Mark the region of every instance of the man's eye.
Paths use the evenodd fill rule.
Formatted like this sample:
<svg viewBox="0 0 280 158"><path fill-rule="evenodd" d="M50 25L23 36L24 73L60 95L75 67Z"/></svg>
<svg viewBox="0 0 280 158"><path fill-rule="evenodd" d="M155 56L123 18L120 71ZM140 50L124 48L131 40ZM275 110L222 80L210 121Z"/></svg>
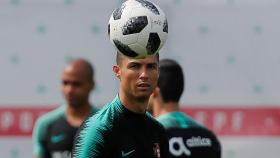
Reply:
<svg viewBox="0 0 280 158"><path fill-rule="evenodd" d="M157 65L155 64L152 64L148 65L148 68L152 69L156 69L157 67Z"/></svg>
<svg viewBox="0 0 280 158"><path fill-rule="evenodd" d="M138 64L134 64L129 67L133 68L139 68L139 65Z"/></svg>
<svg viewBox="0 0 280 158"><path fill-rule="evenodd" d="M77 87L81 86L81 83L79 82L73 82L73 86Z"/></svg>

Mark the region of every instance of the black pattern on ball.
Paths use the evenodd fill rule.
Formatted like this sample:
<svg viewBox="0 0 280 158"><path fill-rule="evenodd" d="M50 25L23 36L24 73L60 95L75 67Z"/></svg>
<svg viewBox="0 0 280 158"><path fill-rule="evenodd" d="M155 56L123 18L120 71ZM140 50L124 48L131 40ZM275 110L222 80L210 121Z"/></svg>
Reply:
<svg viewBox="0 0 280 158"><path fill-rule="evenodd" d="M163 32L169 33L168 32L168 23L166 18L163 25Z"/></svg>
<svg viewBox="0 0 280 158"><path fill-rule="evenodd" d="M148 1L144 0L135 0L140 3L141 3L142 6L148 9L154 13L155 14L159 15L159 12L156 6L152 3Z"/></svg>
<svg viewBox="0 0 280 158"><path fill-rule="evenodd" d="M157 51L159 47L161 42L160 38L157 33L150 33L148 42L146 48L147 51L149 55L151 55L155 53L157 52L155 51Z"/></svg>
<svg viewBox="0 0 280 158"><path fill-rule="evenodd" d="M146 16L140 16L136 17L133 17L131 18L126 22L122 28L122 31L123 35L127 35L141 32L148 24L148 20Z"/></svg>
<svg viewBox="0 0 280 158"><path fill-rule="evenodd" d="M120 42L119 40L115 39L113 41L115 45L121 53L127 56L132 57L136 57L138 54L132 50L126 45Z"/></svg>
<svg viewBox="0 0 280 158"><path fill-rule="evenodd" d="M108 34L110 38L110 24L108 24Z"/></svg>
<svg viewBox="0 0 280 158"><path fill-rule="evenodd" d="M121 7L114 10L113 15L114 20L117 20L121 18L122 14L123 11L126 6L125 4L122 4Z"/></svg>

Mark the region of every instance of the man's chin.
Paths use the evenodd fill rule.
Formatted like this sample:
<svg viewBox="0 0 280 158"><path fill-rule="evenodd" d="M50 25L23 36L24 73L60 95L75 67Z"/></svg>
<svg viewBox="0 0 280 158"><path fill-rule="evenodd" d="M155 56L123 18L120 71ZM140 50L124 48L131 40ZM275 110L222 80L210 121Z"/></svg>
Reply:
<svg viewBox="0 0 280 158"><path fill-rule="evenodd" d="M150 92L144 92L146 93L142 93L138 95L137 94L137 98L136 96L137 100L143 100L144 101L149 100L150 96L152 93Z"/></svg>
<svg viewBox="0 0 280 158"><path fill-rule="evenodd" d="M74 108L76 108L80 106L81 105L75 102L68 102L68 106L69 105Z"/></svg>

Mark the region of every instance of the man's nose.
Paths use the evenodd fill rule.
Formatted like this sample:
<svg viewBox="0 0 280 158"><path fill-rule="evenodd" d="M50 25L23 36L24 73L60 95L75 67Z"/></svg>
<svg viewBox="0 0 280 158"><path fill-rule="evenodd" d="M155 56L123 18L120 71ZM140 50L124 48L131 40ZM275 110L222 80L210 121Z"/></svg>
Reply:
<svg viewBox="0 0 280 158"><path fill-rule="evenodd" d="M148 70L145 68L144 67L141 71L140 78L144 79L142 78L148 78L149 76Z"/></svg>
<svg viewBox="0 0 280 158"><path fill-rule="evenodd" d="M70 85L70 84L66 86L66 91L69 93L73 91L74 89L73 85Z"/></svg>

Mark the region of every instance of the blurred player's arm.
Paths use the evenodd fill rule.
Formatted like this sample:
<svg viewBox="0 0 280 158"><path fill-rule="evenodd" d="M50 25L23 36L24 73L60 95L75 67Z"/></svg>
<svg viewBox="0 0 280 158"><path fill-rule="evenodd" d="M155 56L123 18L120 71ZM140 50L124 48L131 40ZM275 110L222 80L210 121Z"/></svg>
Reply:
<svg viewBox="0 0 280 158"><path fill-rule="evenodd" d="M34 127L32 135L33 149L33 154L35 158L45 158L46 150L45 152L46 140L46 125L43 120L44 119L39 118L36 122Z"/></svg>

